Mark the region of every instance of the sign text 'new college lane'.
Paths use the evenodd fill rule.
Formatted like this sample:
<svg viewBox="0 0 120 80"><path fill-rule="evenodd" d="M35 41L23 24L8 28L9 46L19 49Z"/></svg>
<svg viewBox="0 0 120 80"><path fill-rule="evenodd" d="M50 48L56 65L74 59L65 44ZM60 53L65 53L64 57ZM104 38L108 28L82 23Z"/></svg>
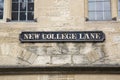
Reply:
<svg viewBox="0 0 120 80"><path fill-rule="evenodd" d="M105 40L105 34L101 31L84 31L82 32L22 32L19 37L21 42L88 42L86 41L91 42L101 42Z"/></svg>

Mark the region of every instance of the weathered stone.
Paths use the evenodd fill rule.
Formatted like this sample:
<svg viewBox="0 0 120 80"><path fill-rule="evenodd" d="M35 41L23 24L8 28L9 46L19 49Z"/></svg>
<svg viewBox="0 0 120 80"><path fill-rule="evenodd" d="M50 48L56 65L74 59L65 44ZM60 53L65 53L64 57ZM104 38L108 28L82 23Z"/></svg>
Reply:
<svg viewBox="0 0 120 80"><path fill-rule="evenodd" d="M47 50L47 54L50 55L61 54L61 53L57 47L48 47Z"/></svg>
<svg viewBox="0 0 120 80"><path fill-rule="evenodd" d="M2 55L9 55L10 47L11 46L5 43L3 44L1 44L1 51Z"/></svg>
<svg viewBox="0 0 120 80"><path fill-rule="evenodd" d="M87 43L75 43L75 45L74 45L77 49L79 51L78 54L83 54L85 52L86 44Z"/></svg>
<svg viewBox="0 0 120 80"><path fill-rule="evenodd" d="M86 21L88 17L89 19L88 6L88 1L86 0L34 0L35 5L34 6L34 19L38 22L31 21L26 22L22 21L23 22L16 21L6 22L6 20L12 19L11 12L12 8L11 1L13 0L4 0L4 15L2 20L0 20L0 66L23 66L34 66L38 65L38 67L44 66L55 66L67 64L74 66L74 65L78 64L78 66L81 66L81 64L88 65L95 64L95 65L99 64L102 65L109 64L116 65L120 64L120 24L119 19L115 21ZM19 34L23 31L103 31L105 34L106 38L105 42L100 43L95 44L91 43L79 43L81 42L75 43L54 43L58 45L53 45L51 46L52 43L20 43L19 38ZM53 80L120 80L120 76L118 75L100 75L78 74L48 74L26 75L22 74L24 75L9 75L0 76L0 80ZM110 0L111 6L111 12L112 18L114 17L118 18L118 0Z"/></svg>
<svg viewBox="0 0 120 80"><path fill-rule="evenodd" d="M99 56L99 54L94 51L91 51L91 52L85 55L89 61L89 63L94 63L95 62L101 58L103 57Z"/></svg>
<svg viewBox="0 0 120 80"><path fill-rule="evenodd" d="M9 66L9 65L13 66L17 65L17 58L16 57L6 56L0 56L0 66Z"/></svg>
<svg viewBox="0 0 120 80"><path fill-rule="evenodd" d="M47 51L47 47L40 46L42 47L38 47L37 50L37 54L40 55L46 55Z"/></svg>
<svg viewBox="0 0 120 80"><path fill-rule="evenodd" d="M69 54L80 54L80 47L77 47L75 43L70 44L68 46Z"/></svg>
<svg viewBox="0 0 120 80"><path fill-rule="evenodd" d="M64 43L58 43L57 46L58 47L58 51L62 54L68 54L68 46Z"/></svg>
<svg viewBox="0 0 120 80"><path fill-rule="evenodd" d="M33 64L33 63L36 59L38 56L37 54L28 52L27 50L23 50L22 53L18 56L18 60L19 59L23 61L30 63L28 64ZM22 64L22 63L21 62L21 64Z"/></svg>
<svg viewBox="0 0 120 80"><path fill-rule="evenodd" d="M85 21L86 17L88 18L88 13L86 3L87 5L86 0L75 0L77 1L71 0L35 0L34 17L37 22L14 22L4 22L7 18L11 19L11 0L5 2L5 11L4 18L3 22L0 23L0 44L1 48L0 55L3 56L10 56L13 58L17 58L17 61L24 65L29 65L33 64L36 59L40 56L51 56L52 58L52 63L59 64L65 64L69 63L69 64L73 65L72 63L81 65L83 59L83 65L87 61L89 62L87 63L100 64L106 63L115 64L119 63L119 55L120 31L119 22L107 22L107 21L100 23L102 22L96 21L98 22ZM45 43L20 43L19 38L19 34L23 31L102 31L105 33L106 41L101 44L102 43L82 43L78 42L74 43L73 42L69 42L49 43L43 42ZM116 12L112 9L114 12L112 12L112 16ZM55 64L50 64L50 66L54 65ZM118 8L113 7L116 9ZM37 63L40 64L41 62ZM116 15L113 16L116 17ZM67 57L62 57L65 56Z"/></svg>
<svg viewBox="0 0 120 80"><path fill-rule="evenodd" d="M83 64L81 65L86 64L88 63L88 60L87 60L85 55L73 55L72 61L73 59L73 64Z"/></svg>
<svg viewBox="0 0 120 80"><path fill-rule="evenodd" d="M5 32L0 32L0 37L8 37L9 33Z"/></svg>
<svg viewBox="0 0 120 80"><path fill-rule="evenodd" d="M39 47L35 46L29 46L25 47L27 51L33 53L37 53L37 48Z"/></svg>
<svg viewBox="0 0 120 80"><path fill-rule="evenodd" d="M58 64L56 65L67 64L71 64L71 55L55 55L57 56L52 56L52 64Z"/></svg>
<svg viewBox="0 0 120 80"><path fill-rule="evenodd" d="M22 52L22 48L17 44L15 43L11 44L9 44L10 46L9 55L15 57L16 57Z"/></svg>
<svg viewBox="0 0 120 80"><path fill-rule="evenodd" d="M18 54L21 53L21 49L18 44L14 43L10 43L6 44L1 44L1 54L4 55L8 55L13 57L17 57Z"/></svg>
<svg viewBox="0 0 120 80"><path fill-rule="evenodd" d="M38 56L35 60L33 64L34 65L45 65L50 64L51 59L50 56Z"/></svg>
<svg viewBox="0 0 120 80"><path fill-rule="evenodd" d="M118 43L120 43L120 35L116 36L113 37L113 42Z"/></svg>
<svg viewBox="0 0 120 80"><path fill-rule="evenodd" d="M51 80L75 80L74 76L72 75L49 75L48 79Z"/></svg>

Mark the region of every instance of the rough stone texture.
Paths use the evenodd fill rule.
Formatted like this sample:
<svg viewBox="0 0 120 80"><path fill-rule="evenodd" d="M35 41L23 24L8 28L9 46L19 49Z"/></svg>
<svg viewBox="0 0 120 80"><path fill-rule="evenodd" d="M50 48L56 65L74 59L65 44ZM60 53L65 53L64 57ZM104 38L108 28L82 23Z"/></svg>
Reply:
<svg viewBox="0 0 120 80"><path fill-rule="evenodd" d="M38 56L34 62L33 65L38 65L36 66L43 65L44 65L44 66L51 63L50 60L51 62L51 57L49 56Z"/></svg>
<svg viewBox="0 0 120 80"><path fill-rule="evenodd" d="M13 66L17 64L17 58L16 57L6 56L0 56L0 64L1 62L0 66L8 66L12 65Z"/></svg>
<svg viewBox="0 0 120 80"><path fill-rule="evenodd" d="M52 79L57 80L59 79L60 80L75 80L75 76L71 75L49 75L48 78L50 80L54 80Z"/></svg>
<svg viewBox="0 0 120 80"><path fill-rule="evenodd" d="M86 17L88 17L87 4L87 0L33 0L35 1L35 5L34 18L37 19L37 22L6 22L7 18L11 19L11 0L3 0L5 1L4 6L5 7L4 12L4 16L3 20L0 20L0 67L3 66L41 66L65 66L63 65L72 66L70 65L75 66L75 65L80 66L87 66L96 64L105 65L107 64L118 65L120 66L120 22L119 20L115 21L85 21ZM19 38L19 34L23 31L101 31L105 32L106 38L105 42L101 43L48 43L20 43ZM12 75L14 76L8 75L0 76L0 80L120 80L120 76L118 75L108 75L104 74L104 75L74 74L69 75L65 74L64 75L60 74L52 74L54 75L46 74L40 74L36 75ZM118 16L117 7L117 0L111 0L112 16L113 18Z"/></svg>
<svg viewBox="0 0 120 80"><path fill-rule="evenodd" d="M84 55L74 55L73 58L73 63L76 64L88 64L88 61Z"/></svg>
<svg viewBox="0 0 120 80"><path fill-rule="evenodd" d="M87 0L35 0L34 17L37 21L38 22L6 22L7 18L11 19L11 6L12 0L5 0L4 19L0 21L0 67L8 65L11 66L61 66L67 65L68 66L76 66L74 65L81 66L86 66L93 65L97 64L102 65L110 64L115 65L120 65L120 22L119 20L115 21L85 21L86 17L88 17L88 12L87 8L88 8L87 4ZM101 43L20 43L19 38L19 34L23 31L101 31L105 32L106 38L105 42ZM18 75L0 76L0 80L53 80L120 80L120 76L118 75L86 75L75 74L73 75L62 75L58 74L48 75L45 74L41 75ZM117 0L111 0L112 6L111 4L112 17L118 17L117 14Z"/></svg>
<svg viewBox="0 0 120 80"><path fill-rule="evenodd" d="M47 52L47 48L45 47L38 47L37 50L37 54L40 55L46 55Z"/></svg>
<svg viewBox="0 0 120 80"><path fill-rule="evenodd" d="M71 56L69 55L58 55L56 56L52 56L52 64L58 64L56 65L67 64L71 64Z"/></svg>
<svg viewBox="0 0 120 80"><path fill-rule="evenodd" d="M45 74L43 75L10 75L0 76L0 80L120 80L120 79L119 75L97 75L99 74L94 75L90 74L92 75L86 74L81 74L83 75L78 74L74 75L76 74L71 74L69 75L65 74L67 75L59 74L60 75L56 74L52 75L48 74L50 75Z"/></svg>
<svg viewBox="0 0 120 80"><path fill-rule="evenodd" d="M22 65L23 62L24 64L24 61L30 64L33 64L36 59L38 56L37 54L26 51L28 50L23 50L21 54L19 55L18 56L18 62L20 59L20 63L18 63ZM22 63L21 62L22 60Z"/></svg>
<svg viewBox="0 0 120 80"><path fill-rule="evenodd" d="M7 12L11 10L10 0L5 0L5 6L6 4L4 15L4 19L0 23L0 55L1 57L8 56L8 60L12 61L11 60L10 56L15 59L11 59L16 61L12 64L19 65L30 65L34 66L37 65L42 66L49 63L50 66L55 66L67 64L71 65L76 64L80 66L82 65L105 64L120 64L120 56L119 52L120 48L120 29L119 25L120 25L119 21L102 21L104 22L96 21L98 22L92 21L85 21L85 17L89 16L85 14L87 14L87 12L86 1L82 0L75 0L77 1L71 0L35 0L35 9L34 18L37 19L37 22L6 22L6 18L11 18L11 12ZM97 30L101 31L100 30L104 32L106 36L106 41L102 43L71 43L43 43L20 43L19 38L19 34L23 31L99 31ZM41 57L47 56L51 58L49 59L48 57L48 61L43 62L43 63L37 60L43 60L45 59ZM116 10L115 4L115 0L114 1L112 0L113 4L112 5L112 10ZM111 14L113 15L111 16L117 17L115 12ZM4 62L4 59L2 60L1 58L1 62ZM7 64L6 61L5 62Z"/></svg>

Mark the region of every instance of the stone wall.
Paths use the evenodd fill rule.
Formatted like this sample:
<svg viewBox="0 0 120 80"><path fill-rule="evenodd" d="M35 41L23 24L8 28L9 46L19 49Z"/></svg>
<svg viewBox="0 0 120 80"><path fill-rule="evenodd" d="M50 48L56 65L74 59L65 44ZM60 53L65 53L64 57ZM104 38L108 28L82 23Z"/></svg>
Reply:
<svg viewBox="0 0 120 80"><path fill-rule="evenodd" d="M120 22L118 21L89 21L85 21L86 11L86 7L87 1L81 0L75 0L77 1L71 0L35 0L35 16L34 16L37 21L38 22L10 22L2 21L0 24L0 65L5 65L14 66L18 65L21 66L25 65L32 66L65 66L63 65L73 66L77 65L78 66L98 65L99 64L107 65L108 64L119 65L120 59L119 48L120 50L120 26L119 28ZM20 43L19 38L19 34L23 31L102 31L106 34L106 38L105 42L101 43ZM7 10L10 11L10 1L6 0L4 1L6 1L5 6L6 4L5 11L5 17L3 18L10 18L10 12L7 12ZM115 5L115 0L114 2L113 8L112 10L116 8ZM115 16L115 12L113 15Z"/></svg>
<svg viewBox="0 0 120 80"><path fill-rule="evenodd" d="M77 75L79 74L75 75L71 74L72 75L64 75L58 74L60 75L56 74L52 75L53 74L49 75L44 75L46 74L42 75L15 75L11 76L11 75L4 76L0 76L0 80L119 80L120 79L119 75L86 75L88 74L84 75Z"/></svg>
<svg viewBox="0 0 120 80"><path fill-rule="evenodd" d="M7 18L11 19L11 0L5 0L5 2L4 19L0 21L0 67L3 66L56 66L81 66L106 65L110 64L111 65L120 65L120 21L96 21L85 21L86 17L88 17L87 6L87 0L35 0L35 11L34 16L37 21L38 22L6 22ZM101 31L105 32L106 38L105 42L101 43L21 43L19 40L19 34L23 31ZM66 75L58 74L43 74L39 75L35 74L37 75L8 75L0 76L0 80L118 80L120 79L119 75L99 75L75 74L71 75L65 74ZM112 2L112 18L117 17L117 12L116 14L117 8L117 0L111 0Z"/></svg>
<svg viewBox="0 0 120 80"><path fill-rule="evenodd" d="M0 67L5 66L27 66L31 67L36 66L42 67L40 66L92 66L96 65L100 66L109 64L114 65L120 65L120 53L119 55L120 49L120 24L119 20L117 21L89 21L85 21L85 19L88 15L87 14L87 0L35 0L35 19L37 19L37 22L6 22L6 18L11 18L11 0L5 0L5 10L4 17L3 21L0 21ZM101 43L21 43L19 40L19 34L23 31L102 31L106 34L106 38L105 42ZM61 74L49 75L42 74L40 75L24 75L4 76L0 76L0 80L15 80L13 79L20 80L24 79L27 80L81 80L79 79L90 80L119 80L120 77L117 75L82 75L78 74L74 75L59 75ZM111 0L112 2L112 17L117 17L117 13L114 11L117 11L117 7L116 2L118 0Z"/></svg>

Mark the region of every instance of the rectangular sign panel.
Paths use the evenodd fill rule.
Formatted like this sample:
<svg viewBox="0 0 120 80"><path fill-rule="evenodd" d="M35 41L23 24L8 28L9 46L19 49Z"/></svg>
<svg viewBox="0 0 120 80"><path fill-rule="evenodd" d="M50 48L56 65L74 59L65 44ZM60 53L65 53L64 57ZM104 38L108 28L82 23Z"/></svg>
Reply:
<svg viewBox="0 0 120 80"><path fill-rule="evenodd" d="M105 34L101 31L84 31L82 32L22 32L20 35L20 41L23 42L103 42L105 39Z"/></svg>

